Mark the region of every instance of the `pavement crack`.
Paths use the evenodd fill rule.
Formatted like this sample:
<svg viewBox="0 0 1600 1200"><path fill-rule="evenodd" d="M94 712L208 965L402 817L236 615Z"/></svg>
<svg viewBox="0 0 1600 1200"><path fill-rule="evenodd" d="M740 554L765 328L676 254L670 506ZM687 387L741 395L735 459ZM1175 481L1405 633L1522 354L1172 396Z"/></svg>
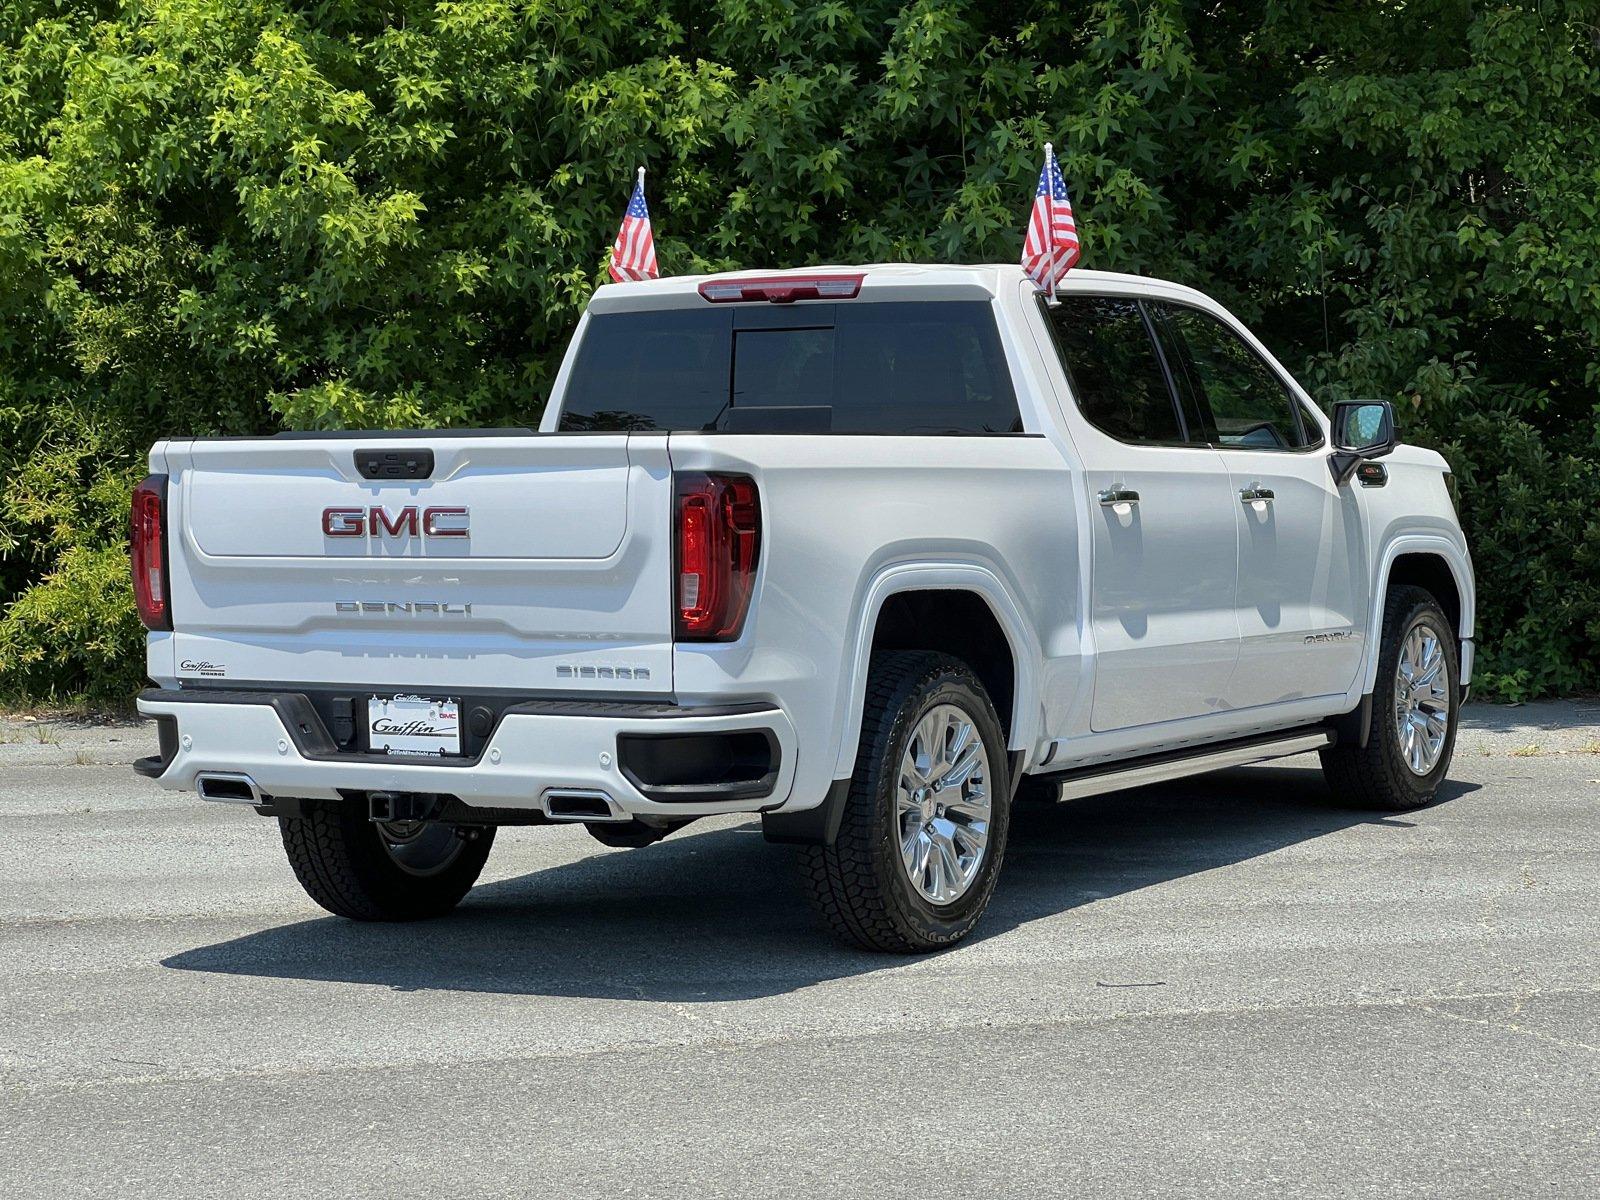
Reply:
<svg viewBox="0 0 1600 1200"><path fill-rule="evenodd" d="M468 1056L444 1061L421 1056L403 1063L360 1061L331 1065L292 1067L265 1064L228 1070L187 1069L173 1066L147 1073L23 1083L0 1078L0 1094L31 1095L46 1093L94 1091L110 1087L188 1085L247 1079L285 1079L374 1074L405 1069L460 1068L679 1052L745 1052L806 1043L850 1043L895 1036L919 1038L966 1029L966 1024L932 1023L848 1034L791 1031L751 1036L732 1031L707 1036L631 1040L605 1045ZM1413 998L1355 998L1341 1002L1307 1002L1057 1016L1029 1020L997 1021L985 1027L992 1031L1034 1031L1134 1021L1175 1021L1311 1011L1400 1010L1419 1008L1434 1016L1500 1028L1504 1026L1435 1009L1432 1003L1479 1000L1525 1000L1531 996L1596 995L1596 988L1573 988L1531 992L1492 991ZM1571 1048L1595 1051L1599 1048L1517 1027L1510 1031Z"/></svg>
<svg viewBox="0 0 1600 1200"><path fill-rule="evenodd" d="M1541 993L1531 992L1512 996L1515 1002L1510 1012L1500 1019L1477 1018L1439 1008L1425 1000L1419 999L1408 1003L1413 1007L1438 1018L1489 1029L1505 1031L1564 1048L1600 1054L1600 1046L1573 1039L1563 1038L1526 1027L1513 1019L1521 1012L1525 1003ZM1445 997L1440 1000L1465 999L1470 997Z"/></svg>

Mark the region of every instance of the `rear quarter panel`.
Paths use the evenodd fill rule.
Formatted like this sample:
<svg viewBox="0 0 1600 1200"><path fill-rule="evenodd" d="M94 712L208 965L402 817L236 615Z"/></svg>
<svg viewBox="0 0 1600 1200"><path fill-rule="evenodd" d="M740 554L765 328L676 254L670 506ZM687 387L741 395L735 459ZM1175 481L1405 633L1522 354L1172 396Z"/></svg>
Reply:
<svg viewBox="0 0 1600 1200"><path fill-rule="evenodd" d="M673 434L669 446L673 469L747 472L759 482L763 515L761 567L750 616L739 640L729 644L677 644L673 671L679 698L746 696L782 702L796 727L801 760L797 765L795 807L817 803L833 779L849 773L859 719L859 656L884 598L901 589L964 587L985 596L1011 643L1018 675L1011 746L1031 749L1040 729L1042 708L1067 708L1079 684L1077 537L1072 480L1057 448L1045 437L759 436Z"/></svg>

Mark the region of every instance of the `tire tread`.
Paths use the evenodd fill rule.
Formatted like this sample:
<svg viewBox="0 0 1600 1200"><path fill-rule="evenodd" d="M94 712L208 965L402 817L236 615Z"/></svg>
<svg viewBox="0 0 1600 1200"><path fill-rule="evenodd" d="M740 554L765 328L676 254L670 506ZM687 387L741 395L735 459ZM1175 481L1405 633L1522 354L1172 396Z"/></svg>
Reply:
<svg viewBox="0 0 1600 1200"><path fill-rule="evenodd" d="M865 698L863 723L851 785L834 845L801 847L798 856L802 882L815 910L836 936L865 949L902 954L916 953L959 941L967 933L983 906L959 929L945 932L913 930L900 920L888 891L890 884L874 866L875 809L885 770L894 769L889 757L908 718L907 702L932 679L953 675L985 701L987 696L972 670L953 656L927 651L883 651L872 658ZM997 872L1004 843L991 846L992 861L986 869ZM995 804L1003 803L1003 787L998 787Z"/></svg>
<svg viewBox="0 0 1600 1200"><path fill-rule="evenodd" d="M1374 695L1372 725L1366 745L1338 744L1319 752L1326 780L1334 794L1361 807L1385 811L1406 811L1430 803L1437 787L1419 791L1415 780L1394 751L1389 721L1392 701L1382 693L1386 670L1391 677L1395 668L1390 660L1398 656L1398 640L1421 610L1433 613L1448 630L1449 622L1433 595L1422 588L1406 585L1392 588L1386 597L1379 662L1379 692ZM1439 773L1441 782L1448 767L1458 713L1455 707L1459 689L1452 675L1451 740L1441 761L1445 769ZM1447 665L1454 671L1453 654L1446 650Z"/></svg>
<svg viewBox="0 0 1600 1200"><path fill-rule="evenodd" d="M492 846L494 828L485 828L445 872L425 878L405 876L387 860L369 823L339 804L308 808L303 816L278 818L286 856L301 886L312 900L332 914L359 921L407 921L440 915L453 909L473 886Z"/></svg>

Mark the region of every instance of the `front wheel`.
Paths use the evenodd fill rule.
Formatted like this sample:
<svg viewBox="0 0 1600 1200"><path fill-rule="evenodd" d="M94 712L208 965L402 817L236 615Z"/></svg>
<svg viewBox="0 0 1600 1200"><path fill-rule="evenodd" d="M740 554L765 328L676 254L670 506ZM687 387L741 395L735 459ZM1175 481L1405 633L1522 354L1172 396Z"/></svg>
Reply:
<svg viewBox="0 0 1600 1200"><path fill-rule="evenodd" d="M1458 652L1454 633L1445 614L1430 592L1408 585L1393 589L1387 598L1368 745L1338 744L1320 752L1324 773L1335 794L1368 807L1391 810L1413 809L1431 802L1445 777L1452 757L1459 703Z"/></svg>
<svg viewBox="0 0 1600 1200"><path fill-rule="evenodd" d="M999 721L981 683L965 664L948 655L916 651L879 652L872 660L860 748L838 835L832 846L806 846L799 851L802 874L814 906L837 935L866 949L904 953L928 951L953 944L970 933L990 901L1003 857L1009 824L1009 769Z"/></svg>
<svg viewBox="0 0 1600 1200"><path fill-rule="evenodd" d="M299 881L311 899L333 914L363 921L406 921L441 915L453 909L473 886L485 863L494 839L495 827L459 827L439 822L372 822L356 804L339 804L307 809L304 816L278 818L285 851Z"/></svg>

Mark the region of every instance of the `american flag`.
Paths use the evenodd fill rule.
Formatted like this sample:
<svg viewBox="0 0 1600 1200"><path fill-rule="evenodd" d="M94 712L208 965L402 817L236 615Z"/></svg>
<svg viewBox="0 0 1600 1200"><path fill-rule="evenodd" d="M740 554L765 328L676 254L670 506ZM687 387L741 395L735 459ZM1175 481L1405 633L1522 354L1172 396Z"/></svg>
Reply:
<svg viewBox="0 0 1600 1200"><path fill-rule="evenodd" d="M1079 260L1080 246L1066 186L1051 144L1045 145L1045 163L1040 175L1021 256L1021 264L1040 291L1053 294L1056 286L1068 270Z"/></svg>
<svg viewBox="0 0 1600 1200"><path fill-rule="evenodd" d="M612 279L618 282L658 278L659 274L651 225L644 193L644 167L638 169L637 181L610 255L609 273Z"/></svg>

